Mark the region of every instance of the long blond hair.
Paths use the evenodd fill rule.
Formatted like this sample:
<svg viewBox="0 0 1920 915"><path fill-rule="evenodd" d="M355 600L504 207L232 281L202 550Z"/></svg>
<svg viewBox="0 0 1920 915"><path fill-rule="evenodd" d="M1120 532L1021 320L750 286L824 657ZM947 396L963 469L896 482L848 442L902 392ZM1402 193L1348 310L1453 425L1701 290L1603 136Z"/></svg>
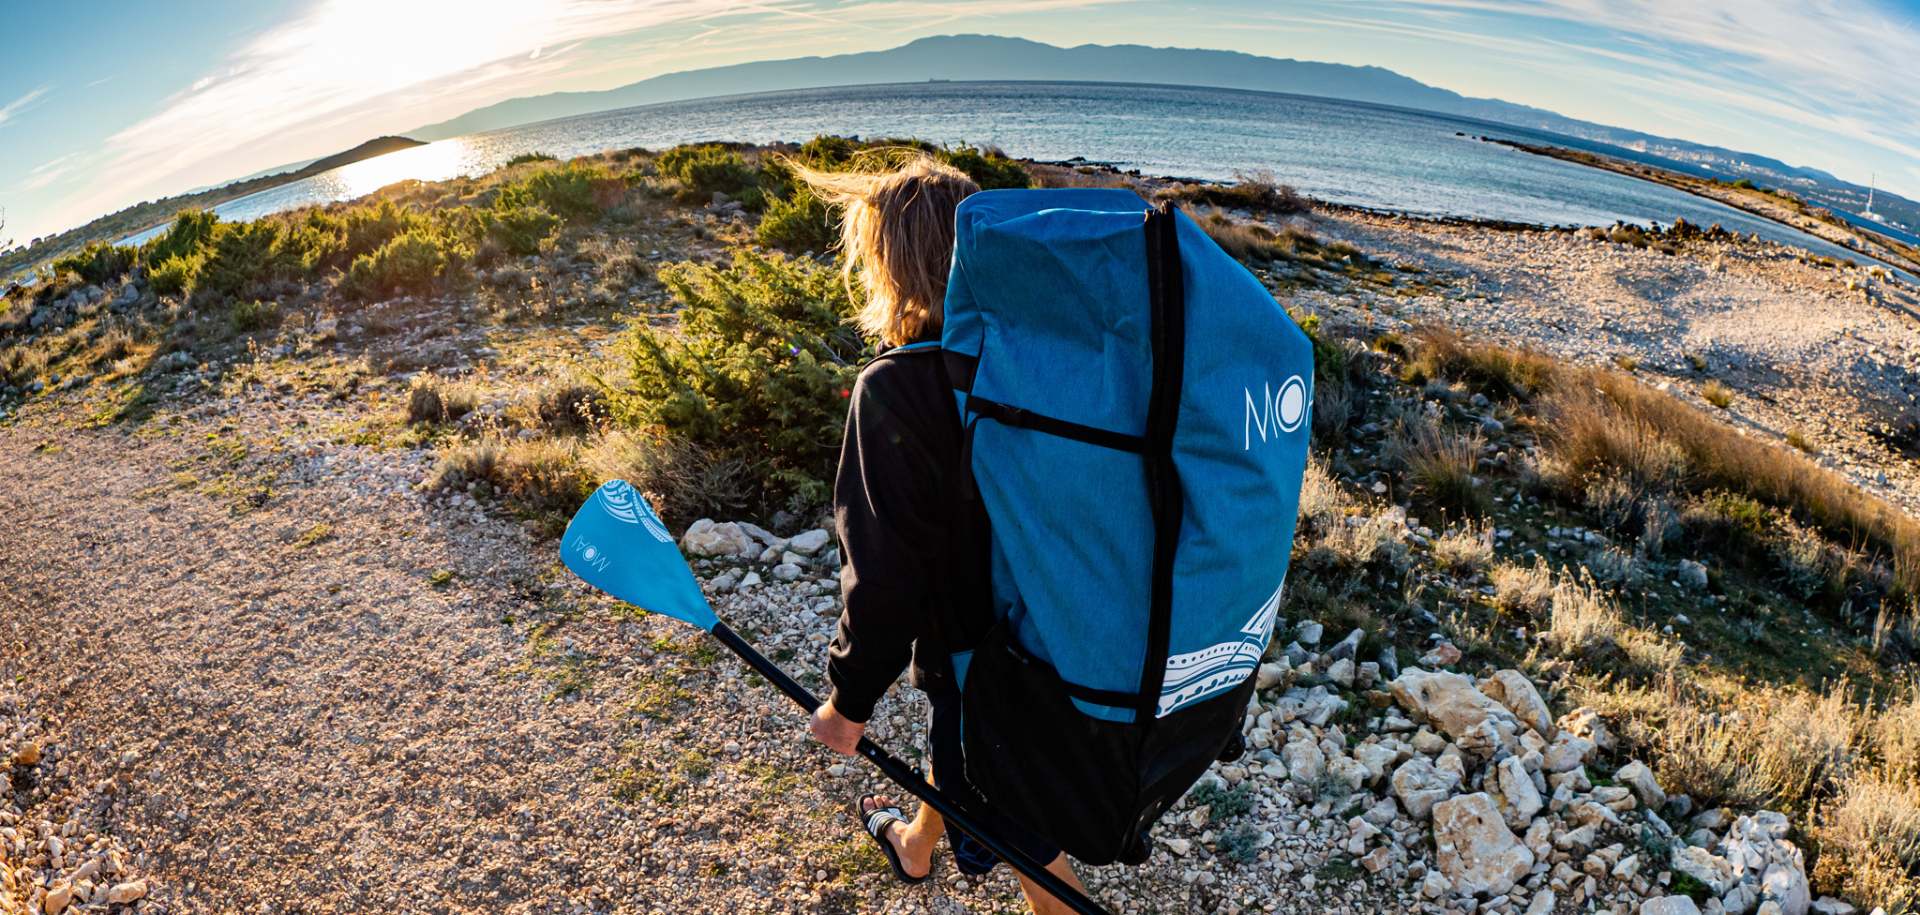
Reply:
<svg viewBox="0 0 1920 915"><path fill-rule="evenodd" d="M792 163L793 173L821 199L842 208L841 246L844 256L843 277L851 294L856 272L865 291L865 303L853 319L863 332L889 346L899 346L939 332L954 240L954 217L959 201L980 189L966 174L921 154L885 172L823 172Z"/></svg>

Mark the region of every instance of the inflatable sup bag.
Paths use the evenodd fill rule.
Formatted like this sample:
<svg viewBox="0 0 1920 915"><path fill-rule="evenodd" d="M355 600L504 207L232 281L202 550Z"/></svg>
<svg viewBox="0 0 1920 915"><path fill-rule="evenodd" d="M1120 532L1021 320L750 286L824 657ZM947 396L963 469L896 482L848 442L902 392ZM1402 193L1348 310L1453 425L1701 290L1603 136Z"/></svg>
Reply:
<svg viewBox="0 0 1920 915"><path fill-rule="evenodd" d="M1258 280L1176 209L1150 206L1127 189L982 191L960 204L941 346L965 430L972 483L991 523L995 626L981 644L953 659L964 694L963 739L967 777L988 801L1087 863L1144 862L1147 830L1238 736L1256 670L1271 637L1291 547L1308 444L1313 378L1312 344Z"/></svg>

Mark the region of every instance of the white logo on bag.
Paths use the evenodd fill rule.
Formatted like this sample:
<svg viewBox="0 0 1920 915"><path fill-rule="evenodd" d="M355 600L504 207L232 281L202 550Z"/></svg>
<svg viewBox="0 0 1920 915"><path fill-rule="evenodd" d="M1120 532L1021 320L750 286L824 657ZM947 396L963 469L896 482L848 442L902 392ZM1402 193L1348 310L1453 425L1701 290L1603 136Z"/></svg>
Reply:
<svg viewBox="0 0 1920 915"><path fill-rule="evenodd" d="M1304 420L1308 407L1306 386L1300 375L1291 375L1275 391L1269 383L1263 383L1262 397L1257 399L1252 396L1250 387L1243 389L1245 404L1245 416L1243 426L1243 450L1250 450L1255 431L1264 444L1272 433L1275 437L1298 430Z"/></svg>
<svg viewBox="0 0 1920 915"><path fill-rule="evenodd" d="M1222 642L1200 650L1169 657L1155 717L1163 717L1176 709L1208 696L1236 686L1253 673L1266 649L1281 600L1283 582L1243 626L1238 640Z"/></svg>
<svg viewBox="0 0 1920 915"><path fill-rule="evenodd" d="M576 536L567 546L583 562L597 571L604 571L609 564L610 560L598 547L583 537Z"/></svg>

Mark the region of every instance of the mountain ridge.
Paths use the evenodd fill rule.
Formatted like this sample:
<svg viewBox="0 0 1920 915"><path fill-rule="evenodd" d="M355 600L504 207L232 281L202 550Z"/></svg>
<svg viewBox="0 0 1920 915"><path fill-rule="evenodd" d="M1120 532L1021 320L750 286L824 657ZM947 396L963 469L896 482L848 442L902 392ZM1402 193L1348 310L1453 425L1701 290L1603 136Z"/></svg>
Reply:
<svg viewBox="0 0 1920 915"><path fill-rule="evenodd" d="M1405 107L1549 131L1654 156L1708 174L1782 185L1809 196L1819 205L1858 212L1868 190L1818 169L1792 165L1777 158L1576 119L1545 109L1492 98L1474 97L1431 85L1378 65L1354 65L1263 56L1239 51L1162 47L1135 44L1058 46L1022 38L963 34L925 37L892 48L828 56L804 56L672 72L604 90L559 92L508 99L406 132L408 136L433 140L579 115L689 99L782 90L935 80L1062 81L1148 83L1289 93ZM1920 225L1920 204L1883 191L1875 199L1881 211L1908 225Z"/></svg>

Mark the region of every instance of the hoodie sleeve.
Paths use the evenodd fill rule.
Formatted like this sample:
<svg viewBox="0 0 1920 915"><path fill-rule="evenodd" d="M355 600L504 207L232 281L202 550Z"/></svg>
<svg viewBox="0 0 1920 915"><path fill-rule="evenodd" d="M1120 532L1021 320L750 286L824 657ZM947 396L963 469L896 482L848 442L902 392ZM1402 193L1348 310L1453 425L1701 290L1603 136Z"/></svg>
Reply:
<svg viewBox="0 0 1920 915"><path fill-rule="evenodd" d="M847 718L863 723L912 658L913 641L921 637L929 615L941 551L947 535L938 499L940 468L915 426L888 405L888 381L900 367L881 363L862 375L853 391L835 486L835 520L843 558L841 573L843 609L829 652L828 671L834 707Z"/></svg>

